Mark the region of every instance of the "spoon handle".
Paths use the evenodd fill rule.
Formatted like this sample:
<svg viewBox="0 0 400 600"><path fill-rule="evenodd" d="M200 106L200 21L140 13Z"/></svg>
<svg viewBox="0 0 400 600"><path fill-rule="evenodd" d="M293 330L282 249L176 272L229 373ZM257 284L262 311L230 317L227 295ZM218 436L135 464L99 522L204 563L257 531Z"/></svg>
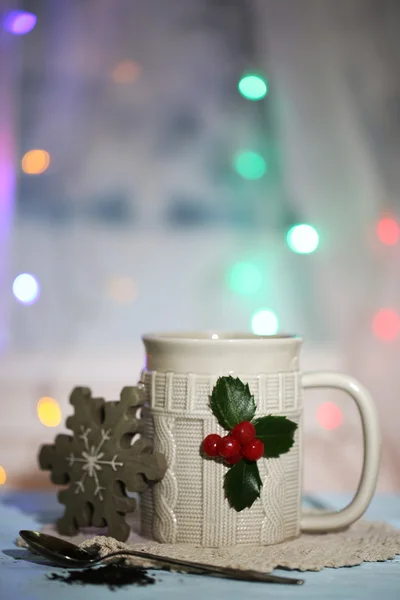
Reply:
<svg viewBox="0 0 400 600"><path fill-rule="evenodd" d="M91 561L92 564L103 561L116 556L125 556L129 555L152 561L163 567L172 568L177 568L189 572L245 581L253 581L285 584L300 585L304 583L303 579L284 577L252 570L244 570L227 567L221 567L214 565L199 563L162 556L146 552L133 550L120 550L101 557L97 557Z"/></svg>

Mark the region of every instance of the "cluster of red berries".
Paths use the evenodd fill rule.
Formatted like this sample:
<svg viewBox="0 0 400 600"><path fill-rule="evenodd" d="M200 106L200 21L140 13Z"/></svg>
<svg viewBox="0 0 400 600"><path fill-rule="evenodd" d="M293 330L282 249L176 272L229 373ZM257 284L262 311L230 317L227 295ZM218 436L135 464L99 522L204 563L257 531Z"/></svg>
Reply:
<svg viewBox="0 0 400 600"><path fill-rule="evenodd" d="M233 465L237 463L244 458L250 461L257 461L263 456L264 450L264 443L259 439L255 437L256 433L254 425L248 421L243 421L234 427L230 434L223 437L217 434L210 434L203 440L203 450L206 455L211 457L215 457L219 456L223 457L228 464Z"/></svg>

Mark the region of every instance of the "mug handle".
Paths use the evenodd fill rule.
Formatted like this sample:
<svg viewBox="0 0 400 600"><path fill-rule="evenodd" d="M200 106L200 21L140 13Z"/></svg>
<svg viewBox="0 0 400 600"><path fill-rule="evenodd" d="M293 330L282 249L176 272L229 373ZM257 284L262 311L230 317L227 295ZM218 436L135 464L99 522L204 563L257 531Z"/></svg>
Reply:
<svg viewBox="0 0 400 600"><path fill-rule="evenodd" d="M302 375L302 385L304 389L313 388L334 388L342 390L348 393L356 403L361 419L363 434L363 465L358 488L351 503L341 510L322 514L303 514L300 523L301 530L311 532L334 531L350 525L363 515L369 504L375 491L379 471L381 438L377 408L369 392L355 379L345 374L326 372L310 372Z"/></svg>

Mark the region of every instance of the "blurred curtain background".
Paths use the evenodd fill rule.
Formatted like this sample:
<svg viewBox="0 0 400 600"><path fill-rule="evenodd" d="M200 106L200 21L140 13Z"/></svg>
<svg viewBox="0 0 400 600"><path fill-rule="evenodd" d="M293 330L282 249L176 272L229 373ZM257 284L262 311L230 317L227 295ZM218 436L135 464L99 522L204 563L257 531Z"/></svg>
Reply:
<svg viewBox="0 0 400 600"><path fill-rule="evenodd" d="M136 383L142 364L141 334L146 331L182 329L252 330L256 333L299 332L305 339L303 368L343 370L360 378L371 390L379 406L384 434L381 490L400 489L398 429L400 372L397 366L400 325L399 235L400 77L400 4L395 0L150 0L28 0L21 2L2 0L2 29L0 35L0 343L0 458L5 486L45 485L48 476L38 472L34 456L40 443L52 440L69 411L68 394L74 385L89 385L96 394L114 400L123 386ZM349 399L335 392L316 392L306 396L306 489L352 490L356 486L361 466L361 433L357 414ZM240 92L237 85L250 73L267 86L257 99ZM13 11L26 11L37 18L33 28L23 27ZM300 223L310 225L290 238L287 232Z"/></svg>

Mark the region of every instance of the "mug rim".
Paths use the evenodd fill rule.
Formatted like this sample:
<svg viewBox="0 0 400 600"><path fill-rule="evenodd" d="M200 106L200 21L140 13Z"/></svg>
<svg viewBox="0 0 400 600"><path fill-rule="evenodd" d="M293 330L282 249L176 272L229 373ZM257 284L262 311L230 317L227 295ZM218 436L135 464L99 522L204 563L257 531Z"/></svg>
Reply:
<svg viewBox="0 0 400 600"><path fill-rule="evenodd" d="M143 342L159 342L168 344L171 343L191 343L202 344L211 342L215 344L227 343L232 344L243 344L255 341L258 343L264 342L265 343L288 344L294 341L298 342L302 342L301 335L284 333L269 335L260 335L249 332L243 331L204 330L202 331L170 331L147 333L142 335Z"/></svg>

